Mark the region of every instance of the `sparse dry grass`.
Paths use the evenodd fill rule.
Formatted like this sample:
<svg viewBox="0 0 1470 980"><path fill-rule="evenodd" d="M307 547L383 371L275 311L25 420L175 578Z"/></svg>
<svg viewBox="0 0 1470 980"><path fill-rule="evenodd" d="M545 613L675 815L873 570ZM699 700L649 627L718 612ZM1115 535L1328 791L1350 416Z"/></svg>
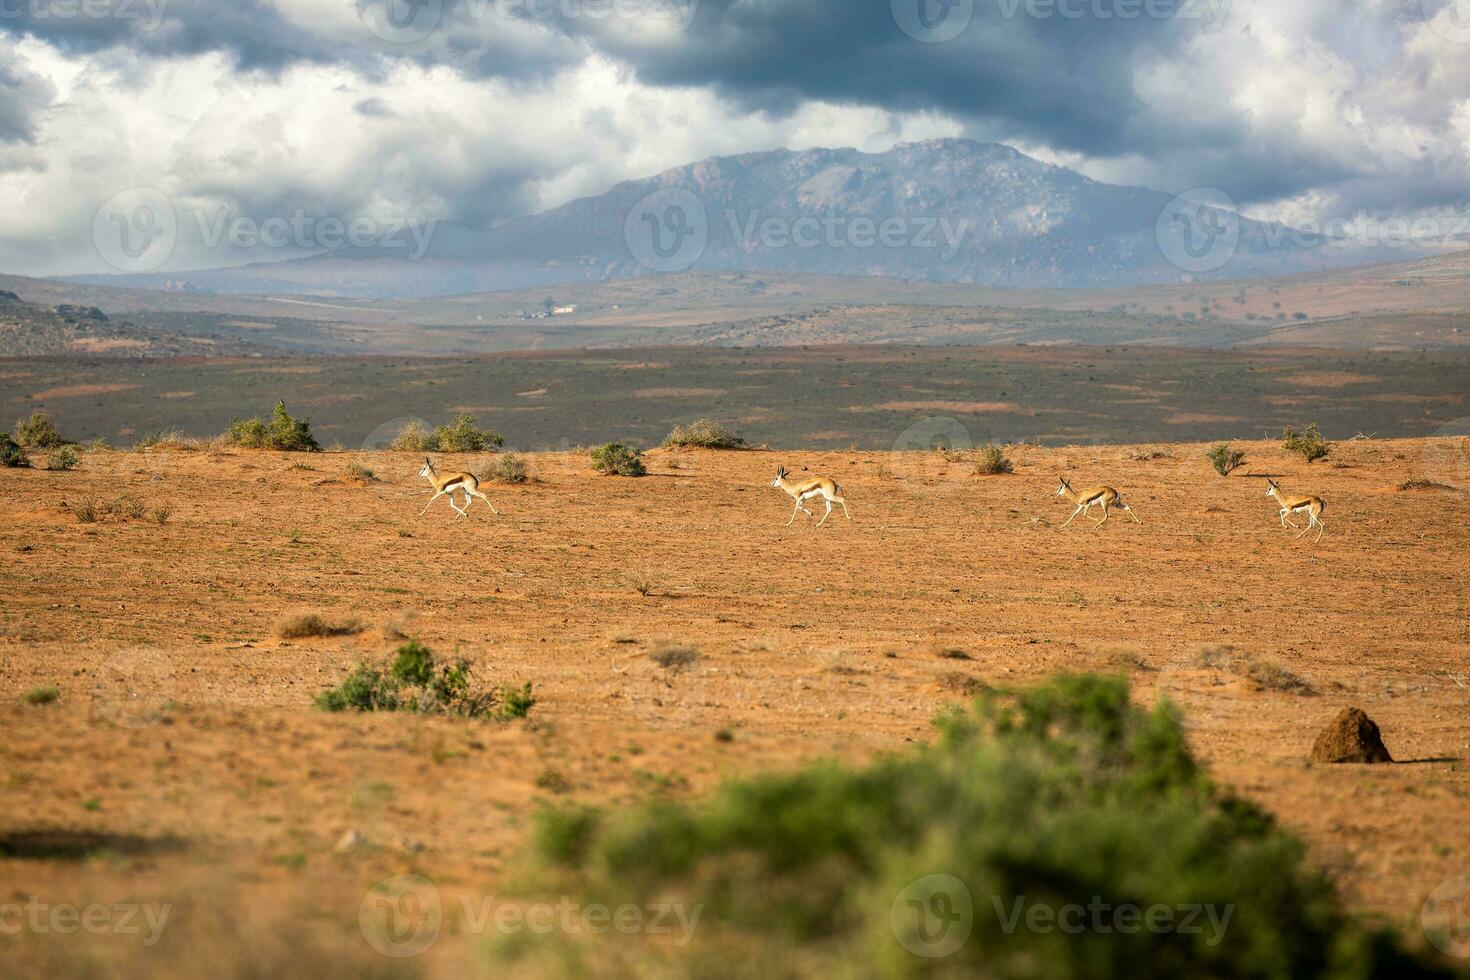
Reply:
<svg viewBox="0 0 1470 980"><path fill-rule="evenodd" d="M669 641L661 641L650 647L649 656L658 666L667 669L678 670L696 663L700 658L699 650L694 645Z"/></svg>
<svg viewBox="0 0 1470 980"><path fill-rule="evenodd" d="M316 613L305 613L290 616L278 622L275 628L276 635L283 639L322 638L356 634L363 629L359 620L355 618L340 620L329 620Z"/></svg>
<svg viewBox="0 0 1470 980"><path fill-rule="evenodd" d="M1193 661L1195 666L1230 672L1249 680L1263 689L1308 696L1316 694L1315 686L1276 661L1261 658L1228 645L1210 645L1199 648L1194 654Z"/></svg>
<svg viewBox="0 0 1470 980"><path fill-rule="evenodd" d="M661 591L663 587L662 579L655 573L650 570L633 570L622 573L621 580L641 596L651 596Z"/></svg>
<svg viewBox="0 0 1470 980"><path fill-rule="evenodd" d="M941 659L954 660L962 660L967 661L973 659L969 653L962 649L944 644L939 644L931 648L931 653L935 656Z"/></svg>
<svg viewBox="0 0 1470 980"><path fill-rule="evenodd" d="M978 678L957 670L947 670L939 673L936 678L938 684L941 690L962 695L966 697L975 697L989 689L989 685Z"/></svg>

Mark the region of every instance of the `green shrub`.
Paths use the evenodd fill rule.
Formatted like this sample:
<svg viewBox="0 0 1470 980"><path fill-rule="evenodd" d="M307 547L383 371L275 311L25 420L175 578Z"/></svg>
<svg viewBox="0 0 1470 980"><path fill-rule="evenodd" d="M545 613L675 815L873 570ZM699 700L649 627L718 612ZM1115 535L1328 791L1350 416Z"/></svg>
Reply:
<svg viewBox="0 0 1470 980"><path fill-rule="evenodd" d="M469 415L457 416L449 425L438 426L435 431L435 439L438 451L448 453L471 452L480 452L503 445L503 439L497 432L478 429L476 417Z"/></svg>
<svg viewBox="0 0 1470 980"><path fill-rule="evenodd" d="M494 457L479 475L483 482L493 482L505 484L524 484L530 482L532 478L529 465L522 456L514 453L504 453Z"/></svg>
<svg viewBox="0 0 1470 980"><path fill-rule="evenodd" d="M981 693L973 709L942 716L937 744L853 767L832 763L728 782L703 800L685 804L662 797L610 816L583 808L550 810L539 819L533 846L546 872L546 887L582 902L662 902L702 911L692 940L674 944L630 936L598 935L595 952L569 935L544 944L507 944L489 950L526 975L659 975L917 977L1347 977L1436 975L1402 951L1387 933L1370 932L1343 913L1328 877L1307 865L1304 847L1252 804L1216 790L1191 757L1178 727L1161 708L1146 712L1131 704L1126 678L1063 676L1031 690ZM1170 913L1174 927L1115 927L1120 907L1147 913L1157 904ZM947 937L955 913L963 916L960 939L942 959L915 955ZM1098 928L1090 908L1100 903L1109 910ZM1085 927L1065 928L1071 909ZM1196 914L1198 928L1184 928L1183 916ZM953 875L964 891L934 879ZM1030 912L1050 912L1040 929Z"/></svg>
<svg viewBox="0 0 1470 980"><path fill-rule="evenodd" d="M22 447L13 440L9 434L0 432L0 465L7 467L25 467L30 465L30 460Z"/></svg>
<svg viewBox="0 0 1470 980"><path fill-rule="evenodd" d="M226 442L243 448L319 452L320 447L312 435L307 420L294 418L287 411L283 401L278 403L269 422L259 418L233 419L225 436Z"/></svg>
<svg viewBox="0 0 1470 980"><path fill-rule="evenodd" d="M42 685L31 689L23 696L26 703L35 706L47 705L56 702L59 698L59 689L52 685Z"/></svg>
<svg viewBox="0 0 1470 980"><path fill-rule="evenodd" d="M1234 449L1230 444L1222 442L1212 446L1204 455L1219 475L1227 476L1234 470L1240 467L1245 461L1245 452Z"/></svg>
<svg viewBox="0 0 1470 980"><path fill-rule="evenodd" d="M527 682L518 688L512 685L503 685L498 694L499 704L495 715L502 720L512 720L527 717L537 701L533 694L531 682Z"/></svg>
<svg viewBox="0 0 1470 980"><path fill-rule="evenodd" d="M1000 446L990 444L978 450L973 472L977 475L1001 475L1013 473L1013 465Z"/></svg>
<svg viewBox="0 0 1470 980"><path fill-rule="evenodd" d="M738 437L722 424L708 419L698 419L687 426L679 425L674 428L661 444L666 448L701 448L734 450L747 448L747 442L742 438Z"/></svg>
<svg viewBox="0 0 1470 980"><path fill-rule="evenodd" d="M46 467L51 470L69 470L74 468L80 463L80 459L75 450L69 446L64 446L51 454Z"/></svg>
<svg viewBox="0 0 1470 980"><path fill-rule="evenodd" d="M413 639L399 647L386 666L360 662L340 686L322 692L315 700L316 707L329 712L354 711L404 711L425 714L445 714L476 718L492 717L504 719L525 717L534 703L529 682L521 690L507 685L498 691L470 694L470 664L462 659L447 664L437 662L431 650Z"/></svg>
<svg viewBox="0 0 1470 980"><path fill-rule="evenodd" d="M14 440L27 449L52 449L60 447L65 443L49 415L43 412L35 412L27 419L16 422Z"/></svg>
<svg viewBox="0 0 1470 980"><path fill-rule="evenodd" d="M389 445L389 450L413 452L439 452L439 444L435 432L418 421L412 421L405 426Z"/></svg>
<svg viewBox="0 0 1470 980"><path fill-rule="evenodd" d="M1324 439L1316 423L1311 423L1304 432L1296 432L1288 425L1283 431L1283 446L1287 451L1300 455L1308 464L1329 455L1331 444Z"/></svg>
<svg viewBox="0 0 1470 980"><path fill-rule="evenodd" d="M617 443L608 443L591 451L591 460L594 469L602 474L635 477L645 476L647 471L643 461L641 451L636 448Z"/></svg>

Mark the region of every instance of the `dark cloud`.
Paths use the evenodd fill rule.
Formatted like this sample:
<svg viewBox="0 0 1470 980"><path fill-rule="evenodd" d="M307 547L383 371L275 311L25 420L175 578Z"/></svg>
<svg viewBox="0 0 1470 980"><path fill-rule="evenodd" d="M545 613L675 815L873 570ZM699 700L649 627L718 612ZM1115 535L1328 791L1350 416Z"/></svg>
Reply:
<svg viewBox="0 0 1470 980"><path fill-rule="evenodd" d="M584 46L550 32L506 31L518 25L498 15L495 0L367 0L341 0L349 16L312 24L302 11L300 23L288 17L271 0L0 0L0 31L39 38L70 54L89 54L116 48L156 57L189 56L220 51L231 56L240 70L275 73L300 63L348 65L368 75L380 74L384 61L405 60L426 66L447 65L475 77L545 78L587 56ZM106 10L107 16L87 15L86 10ZM407 25L397 34L393 24Z"/></svg>
<svg viewBox="0 0 1470 980"><path fill-rule="evenodd" d="M0 143L29 143L35 138L35 114L52 102L56 90L48 80L25 67L4 45L0 43Z"/></svg>
<svg viewBox="0 0 1470 980"><path fill-rule="evenodd" d="M706 85L749 109L784 115L811 99L879 107L901 112L937 111L979 124L999 125L1014 139L1036 140L1059 149L1101 155L1140 151L1139 139L1157 142L1161 135L1131 123L1147 113L1133 86L1138 65L1175 55L1204 23L1145 17L1128 21L1027 16L1024 1L1008 16L1011 0L979 0L964 31L945 43L925 43L904 32L888 3L854 3L843 0L772 0L760 4L723 0L703 0L687 30L672 35L633 30L619 18L560 17L543 21L630 65L640 80L651 85Z"/></svg>
<svg viewBox="0 0 1470 980"><path fill-rule="evenodd" d="M249 70L277 70L300 61L328 62L340 58L340 51L328 41L287 21L272 3L262 0L111 0L105 17L86 12L105 8L21 0L0 0L0 27L19 35L29 35L47 41L67 53L84 54L121 46L144 54L163 56L188 55L218 51L231 53L241 68Z"/></svg>

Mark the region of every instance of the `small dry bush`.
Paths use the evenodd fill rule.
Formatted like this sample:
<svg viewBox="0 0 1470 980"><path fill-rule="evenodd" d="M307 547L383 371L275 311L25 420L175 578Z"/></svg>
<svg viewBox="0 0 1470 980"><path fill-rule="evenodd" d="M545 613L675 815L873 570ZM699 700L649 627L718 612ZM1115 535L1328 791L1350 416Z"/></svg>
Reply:
<svg viewBox="0 0 1470 980"><path fill-rule="evenodd" d="M940 673L937 678L941 690L962 695L966 697L974 697L990 689L988 685L980 679L956 670L951 670Z"/></svg>
<svg viewBox="0 0 1470 980"><path fill-rule="evenodd" d="M687 425L677 425L662 442L663 448L697 448L735 450L748 448L746 440L737 436L721 423L707 419L699 419Z"/></svg>
<svg viewBox="0 0 1470 980"><path fill-rule="evenodd" d="M35 412L27 419L16 421L14 441L27 449L56 449L62 447L64 443L59 431L50 416L43 412Z"/></svg>
<svg viewBox="0 0 1470 980"><path fill-rule="evenodd" d="M1264 689L1309 696L1316 693L1312 684L1277 662L1260 658L1229 645L1212 645L1203 647L1196 651L1193 662L1196 666L1230 672L1247 679Z"/></svg>
<svg viewBox="0 0 1470 980"><path fill-rule="evenodd" d="M338 621L332 621L314 613L292 615L278 622L275 630L278 637L285 639L318 638L356 634L363 628L360 622L354 618Z"/></svg>
<svg viewBox="0 0 1470 980"><path fill-rule="evenodd" d="M623 573L622 578L631 588L639 594L646 597L657 593L662 587L662 580L655 573L645 570L640 571L636 570Z"/></svg>
<svg viewBox="0 0 1470 980"><path fill-rule="evenodd" d="M1446 492L1457 492L1457 488L1439 482L1424 478L1414 478L1398 484L1395 489L1400 492L1422 491L1429 490Z"/></svg>
<svg viewBox="0 0 1470 980"><path fill-rule="evenodd" d="M515 453L505 453L496 456L485 466L480 474L481 481L505 484L527 484L533 479L529 465L523 457Z"/></svg>
<svg viewBox="0 0 1470 980"><path fill-rule="evenodd" d="M75 468L80 462L80 458L74 449L69 446L64 446L51 454L48 460L47 469L52 470L69 470Z"/></svg>
<svg viewBox="0 0 1470 980"><path fill-rule="evenodd" d="M364 483L376 481L375 473L370 469L356 462L352 462L347 465L344 470L344 475L350 479L356 480Z"/></svg>
<svg viewBox="0 0 1470 980"><path fill-rule="evenodd" d="M649 657L659 666L666 669L678 670L693 664L701 658L697 647L687 644L668 642L659 642L649 649Z"/></svg>
<svg viewBox="0 0 1470 980"><path fill-rule="evenodd" d="M125 494L111 501L107 506L108 513L125 519L138 520L146 516L148 509L146 504L139 498L129 494Z"/></svg>
<svg viewBox="0 0 1470 980"><path fill-rule="evenodd" d="M177 430L146 433L133 447L134 451L160 450L181 451L195 451L202 447L200 440L187 437Z"/></svg>
<svg viewBox="0 0 1470 980"><path fill-rule="evenodd" d="M1122 645L1109 645L1099 649L1099 654L1104 660L1126 668L1144 671L1150 671L1154 669L1135 649Z"/></svg>
<svg viewBox="0 0 1470 980"><path fill-rule="evenodd" d="M1014 472L1013 463L1005 454L1001 447L990 443L977 451L973 472L977 475L999 475L1010 474Z"/></svg>

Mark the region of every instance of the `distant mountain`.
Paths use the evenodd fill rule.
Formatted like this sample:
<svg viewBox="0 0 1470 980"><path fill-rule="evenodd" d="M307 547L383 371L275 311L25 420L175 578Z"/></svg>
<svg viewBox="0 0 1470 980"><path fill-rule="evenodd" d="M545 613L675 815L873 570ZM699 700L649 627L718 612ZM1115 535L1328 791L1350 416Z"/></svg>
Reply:
<svg viewBox="0 0 1470 980"><path fill-rule="evenodd" d="M485 231L448 224L436 224L421 255L409 235L371 247L346 249L293 261L185 273L76 277L73 282L204 292L294 294L370 298L441 296L686 271L783 273L881 277L1014 288L1087 287L1252 278L1415 257L1417 253L1327 246L1236 215L1224 197L1181 199L1152 190L1104 184L1001 145L962 140L936 140L897 146L877 155L850 149L779 150L716 158L678 168Z"/></svg>

